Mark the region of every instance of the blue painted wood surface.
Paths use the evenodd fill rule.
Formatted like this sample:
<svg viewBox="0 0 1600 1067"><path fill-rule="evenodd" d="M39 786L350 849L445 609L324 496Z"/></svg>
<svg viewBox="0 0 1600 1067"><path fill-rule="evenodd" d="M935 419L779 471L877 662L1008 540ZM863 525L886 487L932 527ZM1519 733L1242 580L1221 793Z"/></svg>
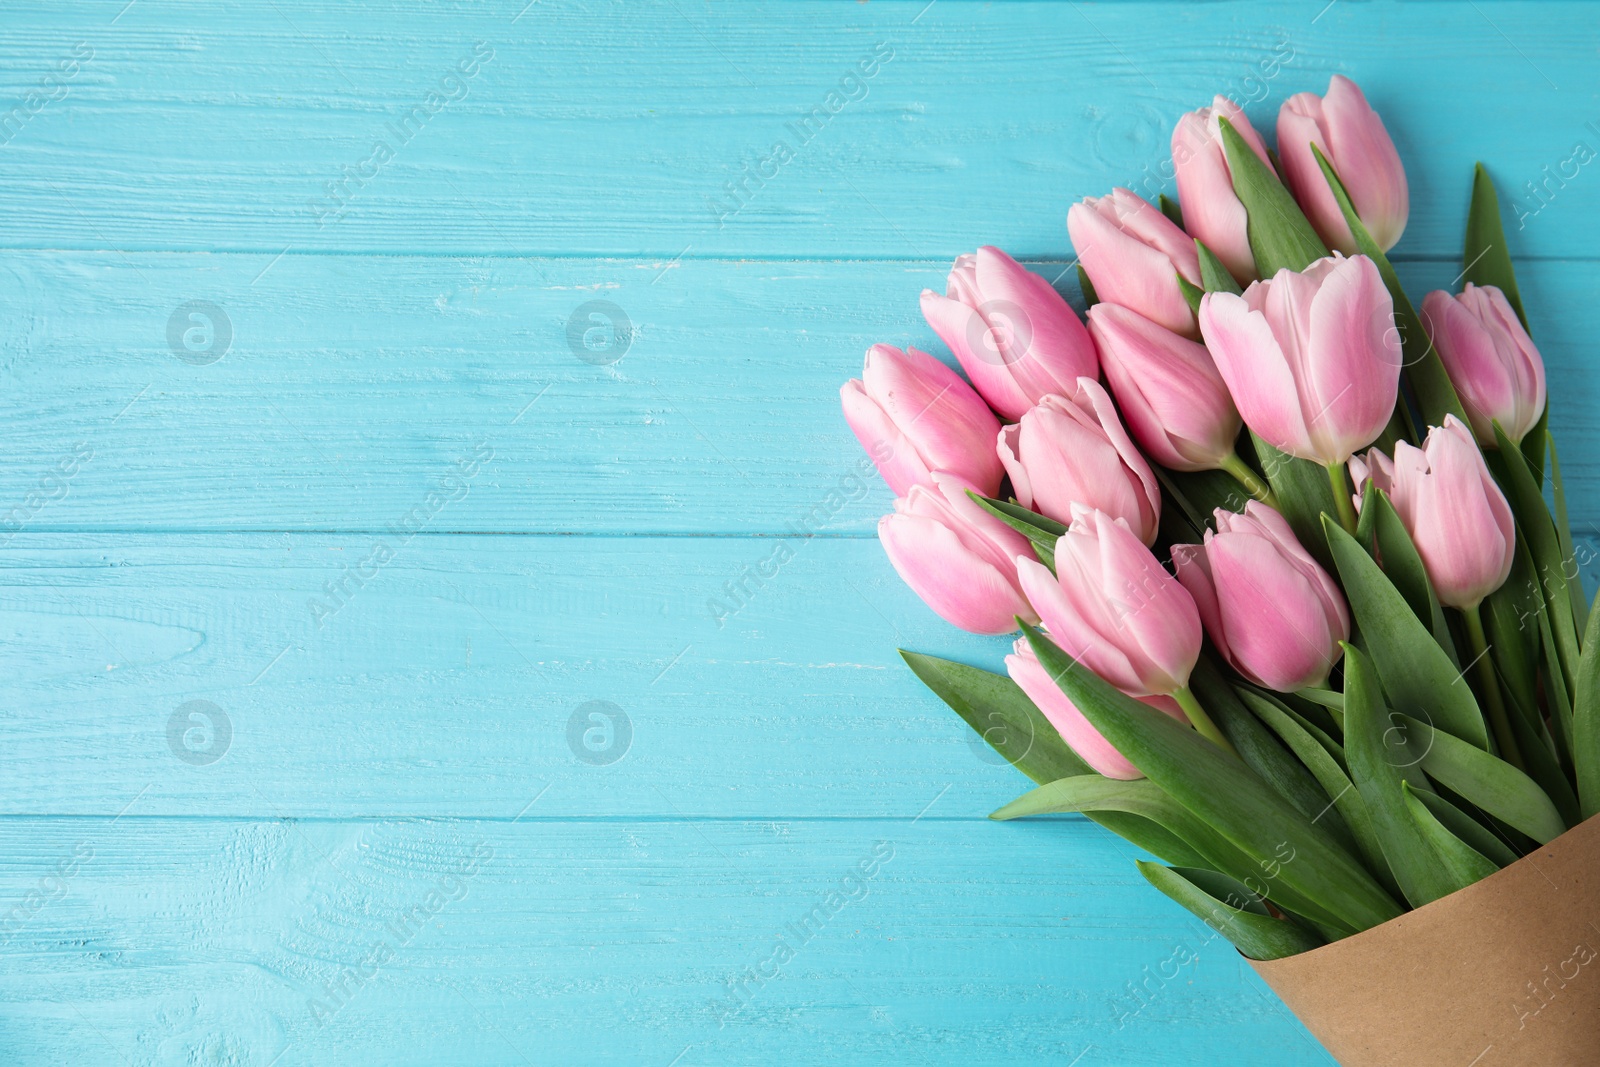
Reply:
<svg viewBox="0 0 1600 1067"><path fill-rule="evenodd" d="M1554 380L1552 410L1585 557L1600 537L1594 337L1600 334L1600 169L1573 160L1600 147L1600 24L1585 5L1557 3L706 4L99 1L8 4L0 34L0 566L0 1055L13 1064L656 1064L835 1063L1256 1065L1330 1062L1232 951L1138 879L1129 847L1077 818L996 826L983 815L1025 787L898 665L896 645L997 665L1005 645L945 627L898 582L872 538L889 494L861 473L835 394L872 340L936 347L914 304L958 252L993 241L1055 279L1072 260L1062 218L1072 199L1119 183L1160 192L1170 123L1221 90L1269 128L1278 102L1341 71L1359 79L1392 128L1412 176L1413 220L1396 258L1415 295L1456 275L1471 160L1484 159L1502 186L1526 301ZM837 89L847 103L808 131L798 126ZM583 308L595 300L623 309L621 335ZM796 150L777 170L761 161L780 138Z"/></svg>

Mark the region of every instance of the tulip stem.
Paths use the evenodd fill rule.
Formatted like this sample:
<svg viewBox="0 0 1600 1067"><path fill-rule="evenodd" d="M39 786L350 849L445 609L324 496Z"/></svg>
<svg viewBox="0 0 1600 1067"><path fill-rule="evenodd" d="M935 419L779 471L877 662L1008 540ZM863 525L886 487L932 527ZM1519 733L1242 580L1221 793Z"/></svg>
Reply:
<svg viewBox="0 0 1600 1067"><path fill-rule="evenodd" d="M1357 532L1358 521L1346 475L1346 469L1343 463L1328 464L1326 468L1335 503L1337 517L1345 531L1353 535Z"/></svg>
<svg viewBox="0 0 1600 1067"><path fill-rule="evenodd" d="M1465 622L1475 659L1474 664L1491 724L1502 758L1520 770L1526 770L1515 736L1512 731L1492 660L1488 653L1488 645L1478 605L1460 609Z"/></svg>
<svg viewBox="0 0 1600 1067"><path fill-rule="evenodd" d="M1181 687L1172 694L1197 732L1230 753L1237 755L1236 749L1221 733L1191 690L1187 687Z"/></svg>
<svg viewBox="0 0 1600 1067"><path fill-rule="evenodd" d="M1221 460L1221 469L1230 475L1257 500L1277 509L1279 504L1269 485L1253 472L1236 453L1231 453Z"/></svg>

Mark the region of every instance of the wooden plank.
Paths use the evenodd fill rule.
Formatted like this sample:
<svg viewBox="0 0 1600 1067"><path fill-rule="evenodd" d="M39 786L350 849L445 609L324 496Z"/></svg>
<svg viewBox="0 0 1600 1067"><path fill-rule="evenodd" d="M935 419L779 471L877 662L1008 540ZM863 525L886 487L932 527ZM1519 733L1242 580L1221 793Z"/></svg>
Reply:
<svg viewBox="0 0 1600 1067"><path fill-rule="evenodd" d="M810 6L558 3L372 2L356 20L338 0L286 0L234 7L160 3L72 5L36 0L9 5L0 59L6 99L20 105L61 62L79 67L9 125L0 159L0 246L73 248L346 251L647 256L899 256L945 259L985 239L1033 257L1065 254L1064 212L1073 199L1123 184L1158 191L1175 118L1223 92L1246 102L1255 121L1271 130L1278 104L1295 91L1323 91L1334 71L1357 77L1393 128L1412 173L1413 218L1403 251L1428 256L1458 255L1472 161L1483 158L1533 218L1514 239L1519 255L1588 256L1599 238L1600 185L1573 154L1577 142L1600 148L1600 104L1592 92L1600 30L1580 7L1562 3L1335 4L1319 13L1267 3L937 4L914 0L843 7L821 20Z"/></svg>
<svg viewBox="0 0 1600 1067"><path fill-rule="evenodd" d="M0 529L50 530L380 530L397 522L485 445L494 455L430 521L430 530L637 533L785 533L796 528L869 536L892 500L869 470L838 409L838 385L858 371L866 345L881 340L947 354L916 310L921 288L943 285L944 261L792 262L541 260L288 255L279 260L245 255L33 252L9 254L0 275L0 402L9 461L0 467ZM1584 530L1600 518L1600 427L1587 415L1596 405L1591 338L1600 333L1600 264L1534 261L1519 264L1527 306L1547 361L1573 521ZM634 333L619 361L598 366L569 344L568 322L596 298L622 308ZM177 350L193 361L217 354L222 333L210 333L211 352L191 351L209 336L184 307L208 300L227 318L227 348L214 363L185 362L168 342L168 323L178 314ZM1452 282L1454 264L1412 262L1403 271L1414 297ZM1033 264L1046 277L1059 278L1066 263ZM608 334L598 326L590 342L605 349ZM73 468L63 489L51 473Z"/></svg>
<svg viewBox="0 0 1600 1067"><path fill-rule="evenodd" d="M1223 940L1142 883L1126 847L1078 817L1009 825L937 818L944 801L925 819L765 822L421 820L364 822L123 819L0 819L0 934L8 964L0 978L0 1014L10 1062L493 1065L915 1062L926 1064L1234 1064L1331 1063ZM935 798L930 788L901 798L911 810Z"/></svg>
<svg viewBox="0 0 1600 1067"><path fill-rule="evenodd" d="M5 813L111 815L131 804L137 814L276 817L514 814L525 797L549 787L540 810L555 815L773 818L895 815L915 796L947 787L941 810L980 818L1028 788L903 667L897 645L999 669L1007 640L969 636L938 620L896 577L875 541L854 539L614 538L431 536L388 540L394 558L383 564L370 535L23 535L14 540L0 567L0 736L7 738ZM1592 589L1597 572L1595 539L1583 538L1580 553Z"/></svg>

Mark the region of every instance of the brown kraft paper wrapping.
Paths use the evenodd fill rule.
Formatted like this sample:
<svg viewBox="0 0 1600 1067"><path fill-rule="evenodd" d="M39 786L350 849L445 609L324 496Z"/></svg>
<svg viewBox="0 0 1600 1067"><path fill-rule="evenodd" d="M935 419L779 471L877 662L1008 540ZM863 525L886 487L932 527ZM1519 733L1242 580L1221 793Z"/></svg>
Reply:
<svg viewBox="0 0 1600 1067"><path fill-rule="evenodd" d="M1536 1064L1540 1067L1593 1067L1600 1064L1600 816L1594 817L1511 866L1467 888L1365 932L1300 955L1251 965L1344 1067L1501 1067Z"/></svg>

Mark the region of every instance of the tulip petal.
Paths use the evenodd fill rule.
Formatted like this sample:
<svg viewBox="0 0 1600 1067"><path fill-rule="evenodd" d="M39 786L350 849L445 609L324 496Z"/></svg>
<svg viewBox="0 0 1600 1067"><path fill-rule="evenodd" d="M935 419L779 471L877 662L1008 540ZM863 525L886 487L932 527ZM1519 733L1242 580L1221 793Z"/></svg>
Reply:
<svg viewBox="0 0 1600 1067"><path fill-rule="evenodd" d="M904 495L917 483L926 481L930 473L914 446L876 402L865 391L861 381L853 379L841 387L841 401L845 417L858 440L874 461L881 475L896 495Z"/></svg>
<svg viewBox="0 0 1600 1067"><path fill-rule="evenodd" d="M988 325L973 307L925 289L919 298L924 318L951 350L981 396L1007 419L1017 419L1032 403L1013 378L1011 371L998 354L999 350Z"/></svg>
<svg viewBox="0 0 1600 1067"><path fill-rule="evenodd" d="M885 551L898 574L926 604L947 621L963 629L979 634L1002 634L1016 630L1014 616L1032 614L1007 577L967 549L954 532L932 519L914 515L892 514L880 520L878 535Z"/></svg>
<svg viewBox="0 0 1600 1067"><path fill-rule="evenodd" d="M1394 413L1402 364L1401 345L1393 314L1393 302L1374 263L1365 256L1335 258L1311 301L1309 335L1300 370L1307 425L1319 463L1344 463L1352 453L1378 438Z"/></svg>
<svg viewBox="0 0 1600 1067"><path fill-rule="evenodd" d="M1265 314L1252 310L1244 297L1215 291L1202 298L1199 320L1206 343L1245 423L1275 448L1301 458L1313 458L1311 440L1299 405L1297 384Z"/></svg>
<svg viewBox="0 0 1600 1067"><path fill-rule="evenodd" d="M1409 193L1399 155L1380 117L1369 105L1358 86L1348 78L1334 74L1322 105L1329 141L1329 159L1338 161L1339 173L1358 215L1379 247L1386 251L1397 243L1406 226L1409 212Z"/></svg>

